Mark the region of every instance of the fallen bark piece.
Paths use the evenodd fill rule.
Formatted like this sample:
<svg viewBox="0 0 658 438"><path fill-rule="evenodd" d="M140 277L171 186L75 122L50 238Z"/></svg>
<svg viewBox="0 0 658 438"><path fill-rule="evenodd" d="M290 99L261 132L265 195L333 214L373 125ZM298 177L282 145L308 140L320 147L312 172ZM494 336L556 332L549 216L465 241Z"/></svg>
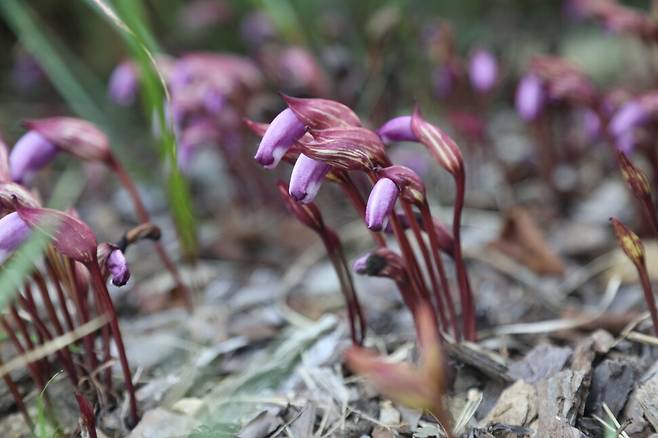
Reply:
<svg viewBox="0 0 658 438"><path fill-rule="evenodd" d="M651 424L656 431L658 431L658 373L649 380L640 386L637 390L637 395L638 401L644 412L644 416Z"/></svg>
<svg viewBox="0 0 658 438"><path fill-rule="evenodd" d="M497 423L516 426L528 426L537 416L537 393L534 386L523 381L523 380L519 380L502 392L496 404L482 421L481 424L485 427L489 425Z"/></svg>
<svg viewBox="0 0 658 438"><path fill-rule="evenodd" d="M487 351L475 344L467 342L463 342L458 344L448 343L444 346L447 354L456 360L466 364L476 369L489 377L498 381L510 383L516 381L509 373L506 365L496 357L491 352Z"/></svg>
<svg viewBox="0 0 658 438"><path fill-rule="evenodd" d="M616 417L623 408L633 387L636 376L635 368L628 361L619 359L606 359L595 367L592 378L592 382L587 402L587 412L598 416L604 418L606 414L603 409L603 403L607 404L610 409Z"/></svg>
<svg viewBox="0 0 658 438"><path fill-rule="evenodd" d="M515 362L509 365L509 371L510 375L517 379L522 379L528 383L536 383L545 378L553 376L562 369L572 355L572 350L567 347L557 347L545 344L537 346L527 353L523 360Z"/></svg>
<svg viewBox="0 0 658 438"><path fill-rule="evenodd" d="M528 211L520 207L516 207L509 210L506 216L505 222L499 238L491 243L492 246L524 265L539 275L563 275L565 268L564 263L554 252L545 240L539 227Z"/></svg>
<svg viewBox="0 0 658 438"><path fill-rule="evenodd" d="M571 370L589 372L592 367L592 363L596 357L597 354L602 355L607 353L615 342L614 338L607 332L603 330L597 330L588 337L577 344L572 357Z"/></svg>
<svg viewBox="0 0 658 438"><path fill-rule="evenodd" d="M538 420L537 429L541 432L541 436L562 437L580 436L571 429L577 418L583 414L591 378L591 372L577 371L569 369L560 372L554 376L542 381L537 385L538 407Z"/></svg>

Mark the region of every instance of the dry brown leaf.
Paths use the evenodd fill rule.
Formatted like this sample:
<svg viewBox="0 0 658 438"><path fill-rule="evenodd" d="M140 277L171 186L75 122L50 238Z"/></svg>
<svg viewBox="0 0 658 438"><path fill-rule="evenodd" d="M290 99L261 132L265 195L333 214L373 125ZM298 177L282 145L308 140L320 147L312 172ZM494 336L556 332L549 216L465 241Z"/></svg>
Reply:
<svg viewBox="0 0 658 438"><path fill-rule="evenodd" d="M499 238L491 243L493 247L524 265L534 272L540 275L563 275L565 268L564 263L548 245L539 227L527 210L521 207L514 207L507 212L504 224Z"/></svg>

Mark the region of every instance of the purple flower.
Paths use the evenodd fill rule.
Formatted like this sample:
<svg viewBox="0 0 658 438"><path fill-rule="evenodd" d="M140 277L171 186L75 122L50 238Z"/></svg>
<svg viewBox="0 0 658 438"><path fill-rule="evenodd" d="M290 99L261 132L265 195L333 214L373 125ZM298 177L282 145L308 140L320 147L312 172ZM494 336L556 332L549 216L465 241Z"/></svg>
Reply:
<svg viewBox="0 0 658 438"><path fill-rule="evenodd" d="M226 104L226 97L217 89L212 88L206 92L203 97L204 108L205 108L207 112L213 115L217 115L225 108Z"/></svg>
<svg viewBox="0 0 658 438"><path fill-rule="evenodd" d="M352 265L352 269L358 274L365 274L367 271L368 261L371 255L371 253L364 254L366 255L361 256L355 260L354 261Z"/></svg>
<svg viewBox="0 0 658 438"><path fill-rule="evenodd" d="M137 93L139 85L139 73L134 63L127 61L118 65L113 71L110 77L109 84L109 88L108 93L114 103L123 106L129 106L134 103Z"/></svg>
<svg viewBox="0 0 658 438"><path fill-rule="evenodd" d="M637 126L645 122L649 118L649 114L644 107L639 102L631 100L623 105L614 114L610 122L610 131L614 136L618 137Z"/></svg>
<svg viewBox="0 0 658 438"><path fill-rule="evenodd" d="M112 279L112 283L116 286L123 286L128 282L130 275L126 259L122 251L118 249L114 249L107 258L106 266Z"/></svg>
<svg viewBox="0 0 658 438"><path fill-rule="evenodd" d="M450 66L445 65L437 68L434 72L433 76L434 88L436 93L440 98L444 98L448 96L452 91L454 87L456 79L456 74Z"/></svg>
<svg viewBox="0 0 658 438"><path fill-rule="evenodd" d="M527 121L531 121L538 117L542 110L545 98L545 94L542 82L540 78L534 74L530 73L522 78L517 88L516 95L516 107L517 111L522 118Z"/></svg>
<svg viewBox="0 0 658 438"><path fill-rule="evenodd" d="M469 67L469 75L471 83L474 89L480 92L485 93L491 90L496 83L498 72L498 67L496 59L491 52L481 49L480 49L475 51L471 57Z"/></svg>
<svg viewBox="0 0 658 438"><path fill-rule="evenodd" d="M372 189L368 200L365 215L365 219L368 229L375 231L381 231L384 225L385 220L393 210L395 204L399 194L398 186L389 178L380 178Z"/></svg>
<svg viewBox="0 0 658 438"><path fill-rule="evenodd" d="M615 142L617 149L618 149L626 154L631 154L635 147L636 142L634 133L632 130L628 130L615 137Z"/></svg>
<svg viewBox="0 0 658 438"><path fill-rule="evenodd" d="M596 112L591 109L583 109L580 114L583 125L584 131L588 139L593 140L599 137L601 133L601 121L599 116Z"/></svg>
<svg viewBox="0 0 658 438"><path fill-rule="evenodd" d="M389 144L393 142L402 141L419 141L411 128L411 116L398 116L388 121L377 130L377 132L381 139L385 144Z"/></svg>
<svg viewBox="0 0 658 438"><path fill-rule="evenodd" d="M3 263L11 254L16 249L25 241L30 234L30 229L26 223L21 218L18 213L13 212L0 219L0 263Z"/></svg>
<svg viewBox="0 0 658 438"><path fill-rule="evenodd" d="M40 134L34 131L29 131L21 137L10 152L9 159L12 180L21 184L27 175L40 169L50 162L56 155L59 150L55 144L49 141Z"/></svg>
<svg viewBox="0 0 658 438"><path fill-rule="evenodd" d="M292 198L299 202L306 204L312 202L318 192L324 178L331 168L331 166L323 162L314 160L301 153L293 168L290 180L289 193Z"/></svg>
<svg viewBox="0 0 658 438"><path fill-rule="evenodd" d="M293 111L287 108L274 118L261 140L258 149L254 158L260 164L269 169L276 167L276 166L289 148L300 138L304 135L306 128L302 122L297 117Z"/></svg>

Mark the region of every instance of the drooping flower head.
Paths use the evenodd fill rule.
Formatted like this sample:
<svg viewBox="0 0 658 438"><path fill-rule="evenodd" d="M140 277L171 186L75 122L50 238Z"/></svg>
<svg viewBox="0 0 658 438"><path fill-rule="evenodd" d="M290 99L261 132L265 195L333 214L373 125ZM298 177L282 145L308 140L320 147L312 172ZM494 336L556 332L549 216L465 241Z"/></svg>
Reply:
<svg viewBox="0 0 658 438"><path fill-rule="evenodd" d="M289 192L291 197L299 202L306 203L312 202L318 192L324 178L331 169L330 165L321 161L314 160L301 153L293 168L290 180Z"/></svg>
<svg viewBox="0 0 658 438"><path fill-rule="evenodd" d="M109 82L108 93L113 102L122 106L131 106L135 101L139 87L139 72L135 64L131 61L124 61L115 67L110 77Z"/></svg>
<svg viewBox="0 0 658 438"><path fill-rule="evenodd" d="M55 144L48 140L36 131L29 131L20 138L11 151L9 157L9 164L12 180L18 183L22 183L29 175L39 170L53 160L59 150Z"/></svg>
<svg viewBox="0 0 658 438"><path fill-rule="evenodd" d="M380 127L377 132L381 139L386 144L401 141L417 141L417 137L413 132L411 128L411 116L405 115L407 116L399 116L389 120Z"/></svg>
<svg viewBox="0 0 658 438"><path fill-rule="evenodd" d="M0 264L4 262L30 235L31 231L27 224L22 220L18 213L13 212L1 218L0 219Z"/></svg>
<svg viewBox="0 0 658 438"><path fill-rule="evenodd" d="M380 178L373 187L369 196L366 207L365 218L366 224L369 229L375 231L381 231L384 226L385 220L392 212L399 195L399 190L395 183L390 178Z"/></svg>
<svg viewBox="0 0 658 438"><path fill-rule="evenodd" d="M107 268L112 280L112 283L116 286L123 286L128 282L130 275L127 262L122 251L118 249L114 249L110 254L107 260Z"/></svg>
<svg viewBox="0 0 658 438"><path fill-rule="evenodd" d="M279 162L289 148L299 139L304 135L306 128L291 109L287 108L275 117L262 138L255 156L255 160L263 166L269 169L274 168Z"/></svg>

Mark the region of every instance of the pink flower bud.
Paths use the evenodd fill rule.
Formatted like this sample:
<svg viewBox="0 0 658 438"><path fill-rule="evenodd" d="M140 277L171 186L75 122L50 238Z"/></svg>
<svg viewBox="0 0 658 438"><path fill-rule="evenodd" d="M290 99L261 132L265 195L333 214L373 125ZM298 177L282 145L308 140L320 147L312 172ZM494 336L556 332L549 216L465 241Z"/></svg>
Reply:
<svg viewBox="0 0 658 438"><path fill-rule="evenodd" d="M314 160L301 153L293 168L290 180L289 192L291 197L297 201L305 204L313 201L317 194L326 174L331 170L331 166L323 162Z"/></svg>
<svg viewBox="0 0 658 438"><path fill-rule="evenodd" d="M539 77L534 74L529 74L522 78L517 88L516 95L516 108L518 113L524 120L529 121L536 119L542 111L545 99L545 92L542 82Z"/></svg>
<svg viewBox="0 0 658 438"><path fill-rule="evenodd" d="M13 181L20 183L30 174L37 171L46 165L57 155L58 149L55 144L48 140L43 136L35 131L29 131L20 138L12 150L9 156L9 164L11 172L11 177Z"/></svg>
<svg viewBox="0 0 658 438"><path fill-rule="evenodd" d="M367 226L370 230L379 231L383 228L385 220L391 213L397 200L399 193L398 187L390 178L380 178L372 189L366 206L365 219Z"/></svg>
<svg viewBox="0 0 658 438"><path fill-rule="evenodd" d="M0 263L4 262L28 237L30 235L31 231L27 224L26 224L16 212L13 212L0 219Z"/></svg>
<svg viewBox="0 0 658 438"><path fill-rule="evenodd" d="M411 116L398 116L388 121L377 130L377 132L381 139L386 144L401 141L418 141L416 136L411 129Z"/></svg>
<svg viewBox="0 0 658 438"><path fill-rule="evenodd" d="M130 275L127 262L123 253L120 249L114 249L107 258L106 266L112 279L112 283L116 286L123 286L128 282Z"/></svg>
<svg viewBox="0 0 658 438"><path fill-rule="evenodd" d="M125 61L115 67L110 77L108 93L113 102L122 106L129 106L134 103L139 87L139 71L133 62L129 61Z"/></svg>
<svg viewBox="0 0 658 438"><path fill-rule="evenodd" d="M289 148L299 139L304 135L306 128L302 122L297 117L293 111L287 108L277 115L269 126L260 143L254 159L260 164L269 169L274 168L279 162Z"/></svg>
<svg viewBox="0 0 658 438"><path fill-rule="evenodd" d="M491 90L496 83L498 72L498 67L496 59L491 52L483 49L480 49L475 51L471 57L469 65L469 75L471 83L474 89L481 93L485 93Z"/></svg>
<svg viewBox="0 0 658 438"><path fill-rule="evenodd" d="M610 122L610 131L614 136L618 137L622 135L626 132L644 123L649 118L650 114L641 103L634 100L632 100L622 105L614 114Z"/></svg>

